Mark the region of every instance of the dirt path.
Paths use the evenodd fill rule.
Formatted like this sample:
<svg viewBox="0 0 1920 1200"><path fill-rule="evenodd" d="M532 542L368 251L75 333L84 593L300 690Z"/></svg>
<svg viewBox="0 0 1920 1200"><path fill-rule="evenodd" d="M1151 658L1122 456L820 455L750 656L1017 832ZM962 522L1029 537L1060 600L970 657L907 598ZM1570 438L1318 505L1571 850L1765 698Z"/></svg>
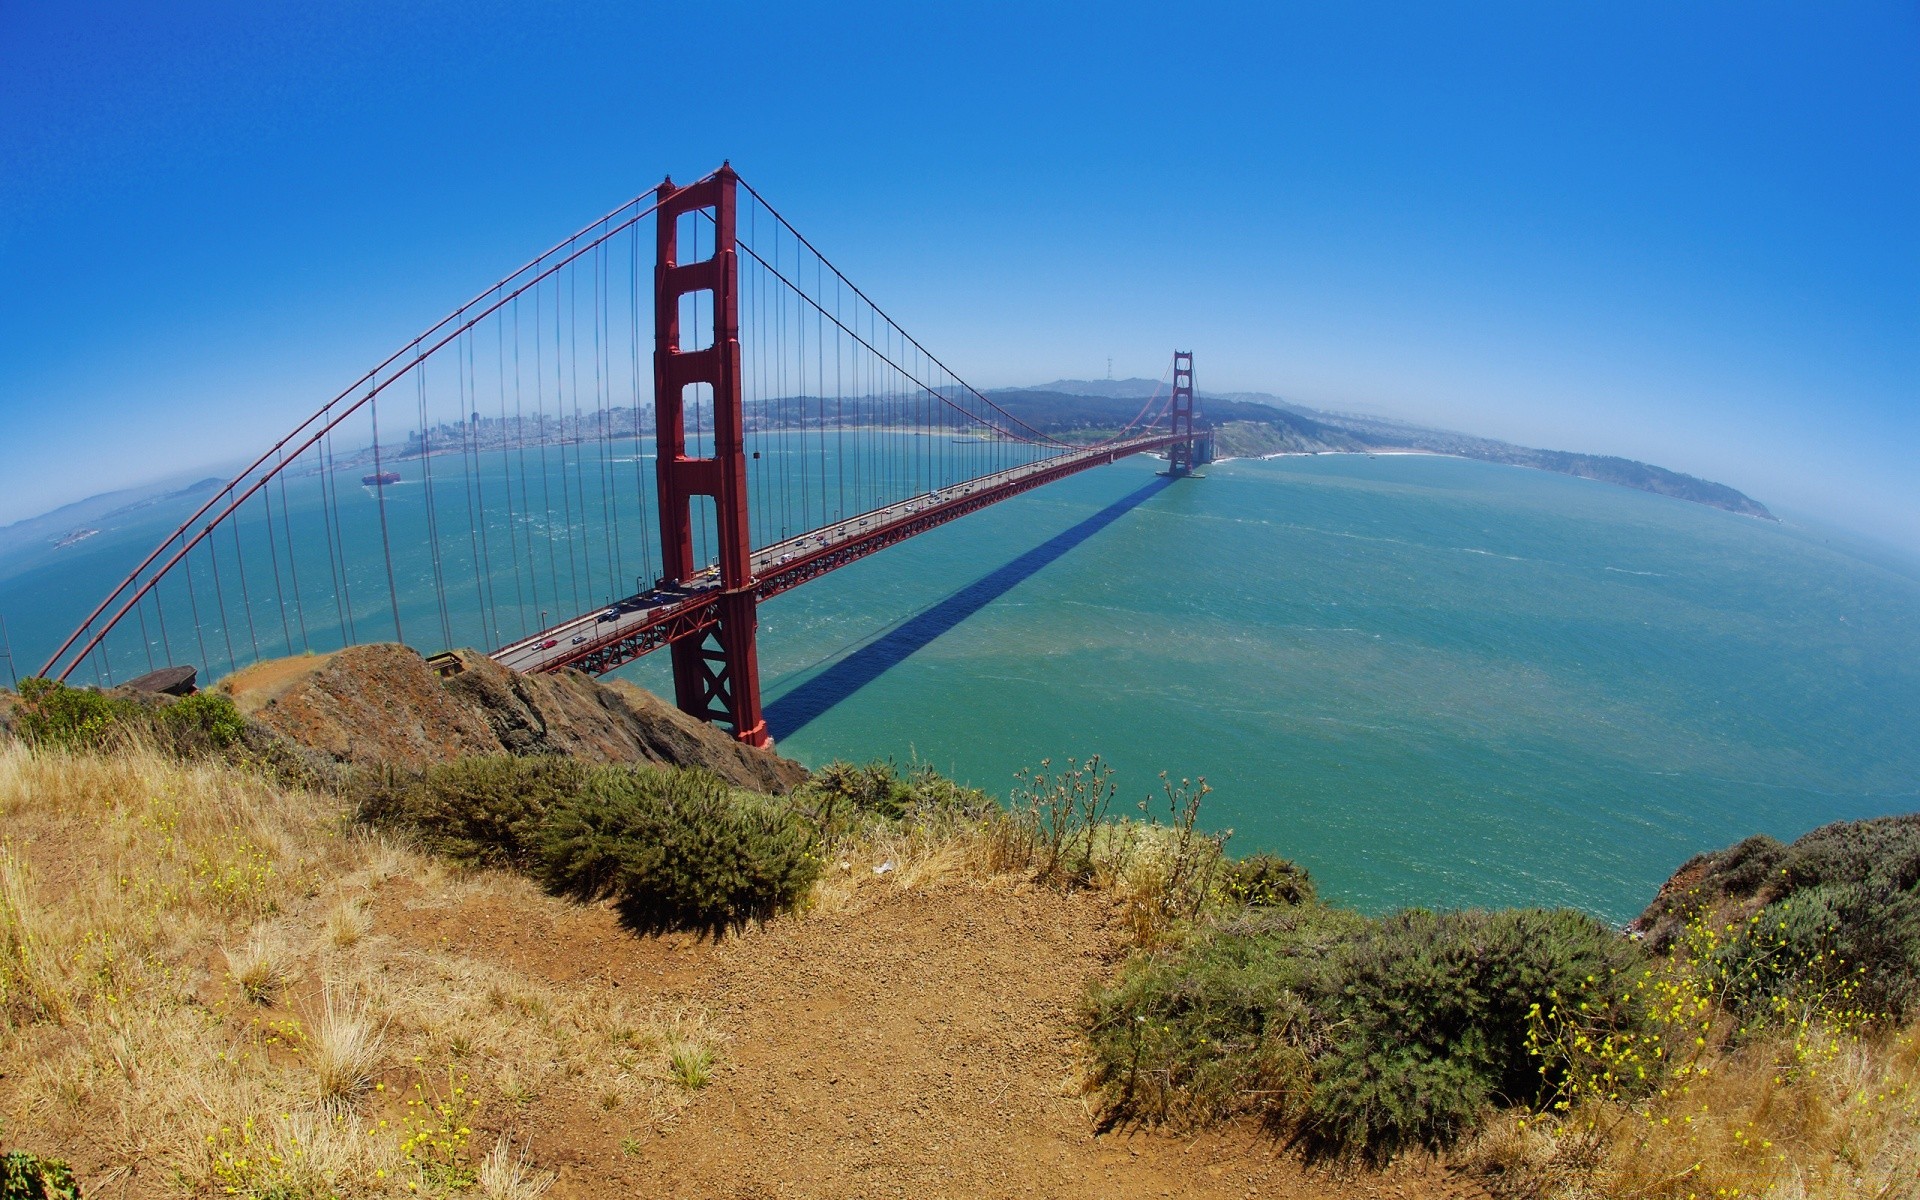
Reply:
<svg viewBox="0 0 1920 1200"><path fill-rule="evenodd" d="M523 969L535 969L544 942L547 973L576 981L585 974L702 1003L716 1012L727 1037L726 1059L710 1084L681 1112L653 1122L618 1121L588 1105L555 1104L532 1116L535 1156L561 1173L551 1196L584 1200L614 1195L673 1197L1244 1197L1253 1195L1345 1200L1361 1197L1481 1197L1477 1185L1406 1170L1342 1181L1306 1168L1268 1137L1242 1127L1191 1139L1138 1131L1094 1136L1094 1113L1080 1085L1073 1013L1089 981L1111 969L1115 948L1100 901L1020 886L949 881L928 894L877 884L861 888L852 910L784 922L717 945L629 938L596 913L567 930L572 948L558 957L540 931L501 928L474 912L467 928Z"/></svg>

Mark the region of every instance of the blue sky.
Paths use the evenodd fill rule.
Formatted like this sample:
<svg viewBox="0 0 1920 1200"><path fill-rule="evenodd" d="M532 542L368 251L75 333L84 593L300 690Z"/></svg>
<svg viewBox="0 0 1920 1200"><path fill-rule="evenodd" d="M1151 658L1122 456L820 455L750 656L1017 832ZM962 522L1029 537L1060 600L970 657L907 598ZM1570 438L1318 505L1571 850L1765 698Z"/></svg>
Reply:
<svg viewBox="0 0 1920 1200"><path fill-rule="evenodd" d="M1770 502L1920 550L1920 10L1915 4L1091 5L38 4L0 3L0 524L103 490L254 451L418 330L572 229L671 173L687 180L726 158L950 365L983 387L1116 372L1157 377L1172 346L1193 347L1202 389L1273 391L1311 405L1378 412L1549 447L1623 454L1730 483Z"/></svg>

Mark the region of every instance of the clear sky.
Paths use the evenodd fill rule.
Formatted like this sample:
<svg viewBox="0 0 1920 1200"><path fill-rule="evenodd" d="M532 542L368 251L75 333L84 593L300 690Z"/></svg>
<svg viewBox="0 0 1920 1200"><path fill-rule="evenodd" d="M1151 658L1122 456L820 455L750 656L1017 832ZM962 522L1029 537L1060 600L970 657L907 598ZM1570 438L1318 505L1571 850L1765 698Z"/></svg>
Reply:
<svg viewBox="0 0 1920 1200"><path fill-rule="evenodd" d="M981 387L1114 373L1157 377L1172 346L1195 349L1201 390L1268 390L1314 406L1375 412L1556 448L1623 454L1730 483L1766 501L1920 549L1920 5L1904 3L1663 3L1448 5L656 4L0 3L0 524L97 492L255 451L423 327L557 239L669 173L685 181L729 159L930 348Z"/></svg>

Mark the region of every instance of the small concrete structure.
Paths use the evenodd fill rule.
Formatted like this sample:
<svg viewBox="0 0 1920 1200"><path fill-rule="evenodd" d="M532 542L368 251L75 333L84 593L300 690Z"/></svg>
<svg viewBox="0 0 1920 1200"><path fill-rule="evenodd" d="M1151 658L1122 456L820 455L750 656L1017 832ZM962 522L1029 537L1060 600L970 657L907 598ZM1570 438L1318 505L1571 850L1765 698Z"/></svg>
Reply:
<svg viewBox="0 0 1920 1200"><path fill-rule="evenodd" d="M159 669L132 679L122 686L127 690L153 694L160 694L185 697L196 692L197 669L190 664Z"/></svg>

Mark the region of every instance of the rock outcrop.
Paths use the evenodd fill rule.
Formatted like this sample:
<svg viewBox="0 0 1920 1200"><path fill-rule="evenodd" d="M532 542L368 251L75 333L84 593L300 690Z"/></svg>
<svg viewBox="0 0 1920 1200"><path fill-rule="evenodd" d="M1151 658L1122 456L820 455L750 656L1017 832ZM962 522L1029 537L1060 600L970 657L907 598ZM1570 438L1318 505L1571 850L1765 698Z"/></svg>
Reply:
<svg viewBox="0 0 1920 1200"><path fill-rule="evenodd" d="M770 793L785 792L808 775L804 767L775 754L743 746L723 732L624 682L602 683L577 671L535 676L516 674L478 653L462 650L428 663L416 651L393 643L348 648L329 655L275 660L241 671L218 685L252 722L331 761L364 766L390 765L414 770L458 757L489 754L563 754L589 762L639 762L708 768L737 786Z"/></svg>

